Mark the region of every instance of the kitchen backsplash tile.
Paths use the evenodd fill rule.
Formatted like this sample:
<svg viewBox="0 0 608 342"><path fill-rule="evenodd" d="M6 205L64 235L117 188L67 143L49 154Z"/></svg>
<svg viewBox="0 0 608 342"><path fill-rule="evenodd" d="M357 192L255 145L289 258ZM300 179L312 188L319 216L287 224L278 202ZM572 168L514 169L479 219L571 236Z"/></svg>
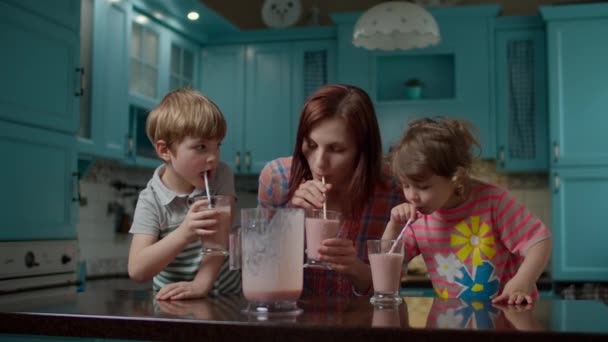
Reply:
<svg viewBox="0 0 608 342"><path fill-rule="evenodd" d="M81 259L87 263L87 274L92 277L127 273L127 265L130 237L128 233L117 232L117 204L123 207L128 214L132 214L137 192L129 189L119 191L110 184L116 181L144 188L153 173L153 169L128 167L116 162L97 160L86 177L81 180L81 195L86 198L87 205L80 207L78 229ZM483 161L475 162L473 173L475 177L509 189L517 198L543 220L547 226L551 226L550 194L548 183L547 174L504 174L497 172L494 161ZM257 205L256 193L257 189L257 175L236 175L235 182L238 197L236 223L240 221L238 213L240 208L253 207ZM126 193L134 195L125 197L120 195Z"/></svg>

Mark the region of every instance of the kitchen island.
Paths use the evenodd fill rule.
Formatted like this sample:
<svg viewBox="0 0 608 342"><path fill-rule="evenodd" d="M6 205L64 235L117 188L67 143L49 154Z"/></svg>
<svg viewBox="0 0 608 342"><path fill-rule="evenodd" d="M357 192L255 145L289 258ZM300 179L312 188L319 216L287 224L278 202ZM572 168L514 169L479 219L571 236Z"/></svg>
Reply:
<svg viewBox="0 0 608 342"><path fill-rule="evenodd" d="M484 301L447 300L425 297L404 297L403 304L396 307L375 307L370 304L368 296L345 299L304 298L298 301L303 313L276 317L248 315L241 312L247 303L242 297L234 296L168 302L156 301L151 291L135 290L94 290L82 293L58 295L12 302L4 298L0 307L0 340L8 340L16 335L37 335L91 338L147 340L254 341L367 341L371 340L384 341L435 340L466 341L481 338L495 341L532 340L545 337L558 340L583 339L587 340L608 340L608 306L598 301L580 301L551 299L542 299L532 306L496 306Z"/></svg>

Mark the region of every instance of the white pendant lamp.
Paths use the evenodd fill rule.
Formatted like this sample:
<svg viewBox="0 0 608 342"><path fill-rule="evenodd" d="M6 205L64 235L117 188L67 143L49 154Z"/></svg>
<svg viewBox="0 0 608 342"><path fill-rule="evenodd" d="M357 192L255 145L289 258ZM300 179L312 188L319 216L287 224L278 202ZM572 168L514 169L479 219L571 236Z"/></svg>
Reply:
<svg viewBox="0 0 608 342"><path fill-rule="evenodd" d="M358 47L362 47L371 50L378 49L388 51L399 49L406 49L421 48L438 44L440 40L440 34L438 26L432 15L422 7L413 3L401 1L387 1L368 9L358 20L353 31L353 44Z"/></svg>

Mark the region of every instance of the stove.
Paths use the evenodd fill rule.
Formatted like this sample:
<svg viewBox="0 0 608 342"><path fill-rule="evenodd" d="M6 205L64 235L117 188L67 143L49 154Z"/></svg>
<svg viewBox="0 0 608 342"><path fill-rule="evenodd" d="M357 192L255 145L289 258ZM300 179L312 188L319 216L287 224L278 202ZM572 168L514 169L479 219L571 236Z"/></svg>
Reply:
<svg viewBox="0 0 608 342"><path fill-rule="evenodd" d="M68 291L76 292L76 286L78 282L77 268L78 264L78 245L76 240L38 240L34 241L7 241L0 242L0 295L19 292L63 287Z"/></svg>

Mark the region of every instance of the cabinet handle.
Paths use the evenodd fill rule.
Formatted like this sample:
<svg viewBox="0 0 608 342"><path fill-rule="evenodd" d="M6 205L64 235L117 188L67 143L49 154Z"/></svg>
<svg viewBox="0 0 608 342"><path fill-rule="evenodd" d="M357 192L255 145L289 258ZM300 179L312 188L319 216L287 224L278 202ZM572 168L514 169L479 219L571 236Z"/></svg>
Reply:
<svg viewBox="0 0 608 342"><path fill-rule="evenodd" d="M247 151L245 155L245 164L247 171L250 171L251 167L251 155L250 151Z"/></svg>
<svg viewBox="0 0 608 342"><path fill-rule="evenodd" d="M235 157L235 164L236 170L240 172L241 166L241 156L240 152L237 151Z"/></svg>
<svg viewBox="0 0 608 342"><path fill-rule="evenodd" d="M556 194L559 190L560 186L560 178L558 174L556 172L554 175L554 191Z"/></svg>
<svg viewBox="0 0 608 342"><path fill-rule="evenodd" d="M80 202L81 200L80 182L79 184L80 177L80 173L78 172L73 172L72 175L74 182L75 186L74 187L74 191L75 193L72 199L72 202Z"/></svg>
<svg viewBox="0 0 608 342"><path fill-rule="evenodd" d="M76 90L74 94L76 97L80 97L84 95L85 89L86 80L85 75L85 71L84 67L79 67L74 70L79 74L79 81L80 85L78 89Z"/></svg>
<svg viewBox="0 0 608 342"><path fill-rule="evenodd" d="M554 162L557 163L559 159L559 146L555 141L553 144L554 160Z"/></svg>
<svg viewBox="0 0 608 342"><path fill-rule="evenodd" d="M129 134L127 134L127 149L128 147L127 153L127 157L130 157L134 155L134 142L133 137Z"/></svg>
<svg viewBox="0 0 608 342"><path fill-rule="evenodd" d="M505 150L504 146L501 146L500 149L499 156L500 162L504 168L505 160Z"/></svg>

